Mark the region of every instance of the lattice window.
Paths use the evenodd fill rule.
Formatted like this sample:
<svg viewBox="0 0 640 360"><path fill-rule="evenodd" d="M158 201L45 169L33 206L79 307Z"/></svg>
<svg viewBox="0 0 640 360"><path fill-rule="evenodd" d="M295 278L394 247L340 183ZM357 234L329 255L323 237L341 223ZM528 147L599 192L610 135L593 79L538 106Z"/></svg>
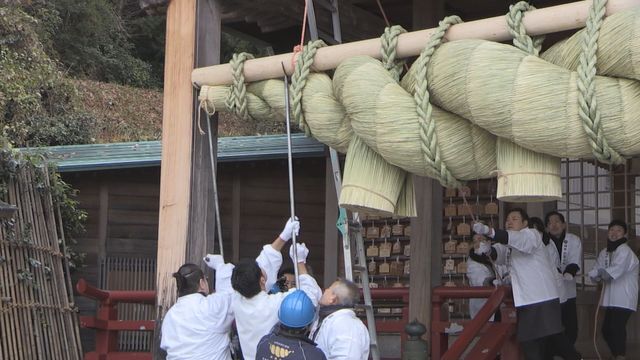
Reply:
<svg viewBox="0 0 640 360"><path fill-rule="evenodd" d="M563 200L557 201L557 208L566 218L568 225L568 231L577 235L581 238L583 246L583 260L582 269L586 271L591 269L600 250L606 247L608 223L613 219L625 220L629 225L629 238L633 239L640 230L640 181L635 180L639 177L629 174L627 164L615 167L605 164L585 160L565 159L561 165ZM593 285L587 279L581 282L585 286Z"/></svg>

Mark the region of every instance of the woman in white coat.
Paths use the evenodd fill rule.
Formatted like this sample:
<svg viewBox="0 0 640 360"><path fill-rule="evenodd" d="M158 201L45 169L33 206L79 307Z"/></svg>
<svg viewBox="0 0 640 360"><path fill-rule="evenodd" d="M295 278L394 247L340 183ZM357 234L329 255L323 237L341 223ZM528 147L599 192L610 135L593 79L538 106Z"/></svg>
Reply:
<svg viewBox="0 0 640 360"><path fill-rule="evenodd" d="M207 265L215 270L216 276L216 292L209 295L209 287L202 270L196 264L185 264L173 275L176 280L179 299L169 310L163 319L161 331L161 348L166 351L168 360L230 360L229 333L233 318L231 311L231 304L233 292L230 282L233 266L225 263L220 255L209 255Z"/></svg>
<svg viewBox="0 0 640 360"><path fill-rule="evenodd" d="M510 266L510 273L514 298L518 320L517 327L517 337L522 347L526 360L541 360L546 358L545 349L553 341L555 347L562 343L569 345L567 341L561 341L564 336L561 322L559 296L554 270L543 242L541 234L536 230L528 228L528 215L523 209L512 209L507 215L505 224L507 230L493 229L481 223L474 223L474 232L487 236L507 246L510 250L507 262ZM562 349L562 357L566 360L580 359L581 357L571 345Z"/></svg>
<svg viewBox="0 0 640 360"><path fill-rule="evenodd" d="M604 292L601 305L605 308L605 316L602 326L602 334L613 356L617 359L624 359L626 354L626 324L630 316L637 309L638 299L638 280L639 262L638 258L626 243L627 225L624 221L614 220L608 225L608 235L607 248L602 250L597 259L595 267L587 274L595 282L604 282Z"/></svg>

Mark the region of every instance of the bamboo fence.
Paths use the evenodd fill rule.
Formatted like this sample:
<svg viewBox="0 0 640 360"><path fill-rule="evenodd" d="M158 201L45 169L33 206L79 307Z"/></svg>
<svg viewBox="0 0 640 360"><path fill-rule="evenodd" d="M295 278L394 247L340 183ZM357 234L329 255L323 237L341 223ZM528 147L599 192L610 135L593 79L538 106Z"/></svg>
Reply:
<svg viewBox="0 0 640 360"><path fill-rule="evenodd" d="M23 164L19 162L14 172L7 177L5 201L19 208L12 219L1 219L0 238L0 359L12 360L57 359L73 360L82 358L82 352L77 318L64 251L64 236L58 210L54 205L52 200L49 170L46 165L37 168L27 163Z"/></svg>

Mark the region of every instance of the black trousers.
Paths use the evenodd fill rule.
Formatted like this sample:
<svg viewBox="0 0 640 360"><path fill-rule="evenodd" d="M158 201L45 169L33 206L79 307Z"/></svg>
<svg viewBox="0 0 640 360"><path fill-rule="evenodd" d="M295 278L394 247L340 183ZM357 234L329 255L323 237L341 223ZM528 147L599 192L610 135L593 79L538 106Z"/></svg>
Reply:
<svg viewBox="0 0 640 360"><path fill-rule="evenodd" d="M582 358L580 353L576 352L574 345L570 343L564 332L555 334L544 337L523 342L522 341L521 346L526 360L552 360L554 354L548 350L553 349L553 353L560 356L565 360L579 360Z"/></svg>
<svg viewBox="0 0 640 360"><path fill-rule="evenodd" d="M626 337L627 339L626 325L633 311L629 309L614 307L605 307L606 310L604 320L602 326L602 334L613 356L622 356L626 355Z"/></svg>
<svg viewBox="0 0 640 360"><path fill-rule="evenodd" d="M565 329L565 333L567 338L571 344L575 344L576 340L577 340L578 330L576 300L576 298L569 298L566 302L561 304L561 309L562 323Z"/></svg>

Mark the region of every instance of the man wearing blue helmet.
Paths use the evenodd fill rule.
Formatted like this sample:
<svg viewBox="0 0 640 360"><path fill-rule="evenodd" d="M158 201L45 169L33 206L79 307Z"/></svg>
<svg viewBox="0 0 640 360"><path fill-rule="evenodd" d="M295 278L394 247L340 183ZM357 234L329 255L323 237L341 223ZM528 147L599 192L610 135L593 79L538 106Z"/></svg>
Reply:
<svg viewBox="0 0 640 360"><path fill-rule="evenodd" d="M280 306L278 314L279 323L275 325L270 334L263 337L258 344L256 354L256 360L290 359L291 360L327 360L324 354L307 336L310 326L315 318L315 307L313 303L306 293L300 290L295 290L285 297Z"/></svg>

